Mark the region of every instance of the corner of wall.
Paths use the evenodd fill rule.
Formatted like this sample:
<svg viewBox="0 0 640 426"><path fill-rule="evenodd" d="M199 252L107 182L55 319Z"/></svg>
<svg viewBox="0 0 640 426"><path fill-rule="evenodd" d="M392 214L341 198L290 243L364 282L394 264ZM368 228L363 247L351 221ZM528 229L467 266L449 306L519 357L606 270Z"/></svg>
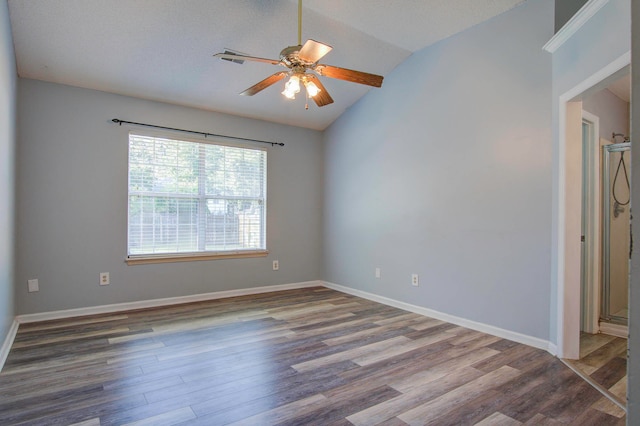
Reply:
<svg viewBox="0 0 640 426"><path fill-rule="evenodd" d="M19 325L18 320L14 319L3 342L0 346L0 372L1 372L8 356L18 330Z"/></svg>
<svg viewBox="0 0 640 426"><path fill-rule="evenodd" d="M15 312L15 167L16 127L17 72L9 17L8 2L3 0L0 4L0 85L1 89L0 104L0 204L2 208L0 212L0 341L11 337Z"/></svg>

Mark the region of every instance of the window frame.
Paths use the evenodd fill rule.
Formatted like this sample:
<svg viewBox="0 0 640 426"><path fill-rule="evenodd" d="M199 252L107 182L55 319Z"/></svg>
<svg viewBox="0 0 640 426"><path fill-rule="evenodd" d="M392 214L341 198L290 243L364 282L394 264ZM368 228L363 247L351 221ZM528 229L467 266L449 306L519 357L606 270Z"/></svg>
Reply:
<svg viewBox="0 0 640 426"><path fill-rule="evenodd" d="M163 132L137 131L129 131L127 137L127 222L127 232L126 245L127 255L125 261L128 265L197 261L221 259L232 259L266 257L269 252L267 248L267 211L268 199L267 195L268 181L268 155L267 148L228 143L217 138L188 138ZM237 148L258 151L262 151L264 156L264 170L262 194L262 226L261 239L263 243L263 247L256 249L204 250L198 251L130 254L130 204L131 200L130 181L131 165L130 160L131 136L151 138L158 138L181 142ZM157 194L171 198L192 198L197 199L200 206L210 198L225 199L225 197L219 197L207 196L206 192L199 191L193 198L183 194L158 192ZM198 177L199 187L203 186L201 180L207 173L201 172ZM198 223L200 224L202 219L199 215Z"/></svg>

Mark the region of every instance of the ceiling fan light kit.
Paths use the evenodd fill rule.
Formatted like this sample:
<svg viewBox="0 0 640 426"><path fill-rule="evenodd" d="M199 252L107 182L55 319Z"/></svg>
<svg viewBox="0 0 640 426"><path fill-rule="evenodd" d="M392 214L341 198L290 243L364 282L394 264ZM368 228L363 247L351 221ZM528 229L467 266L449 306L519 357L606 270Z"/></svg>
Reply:
<svg viewBox="0 0 640 426"><path fill-rule="evenodd" d="M252 96L289 76L289 80L285 83L284 90L280 93L288 99L295 99L295 95L301 91L301 82L305 89L307 98L312 98L319 108L334 102L316 75L357 83L374 87L382 87L383 76L318 63L318 61L332 50L332 46L310 39L301 45L301 30L302 0L298 1L298 45L287 47L281 51L279 60L268 59L243 55L228 49L223 53L214 54L214 57L241 64L245 61L260 62L287 67L290 71L280 71L268 77L240 93L241 95Z"/></svg>
<svg viewBox="0 0 640 426"><path fill-rule="evenodd" d="M313 82L308 80L309 79L305 79L304 83L307 93L310 97L314 97L321 91Z"/></svg>
<svg viewBox="0 0 640 426"><path fill-rule="evenodd" d="M300 92L300 85L299 83L300 79L297 74L292 75L287 83L285 83L285 88L283 92L281 92L286 98L291 99L295 99L295 95Z"/></svg>
<svg viewBox="0 0 640 426"><path fill-rule="evenodd" d="M312 98L316 96L321 90L313 81L309 78L310 76L303 73L293 73L290 78L285 84L285 88L283 92L281 92L286 98L291 99L295 99L295 95L299 93L301 89L300 86L300 81L304 85L307 95Z"/></svg>

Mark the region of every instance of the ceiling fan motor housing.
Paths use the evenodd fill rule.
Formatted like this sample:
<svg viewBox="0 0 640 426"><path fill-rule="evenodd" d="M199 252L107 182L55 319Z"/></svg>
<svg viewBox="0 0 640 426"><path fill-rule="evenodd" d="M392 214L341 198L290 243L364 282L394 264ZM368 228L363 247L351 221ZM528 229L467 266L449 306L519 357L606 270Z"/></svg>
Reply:
<svg viewBox="0 0 640 426"><path fill-rule="evenodd" d="M287 47L280 52L280 60L289 68L306 68L315 64L313 63L302 60L299 56L299 52L303 45L298 45L296 46L291 46Z"/></svg>

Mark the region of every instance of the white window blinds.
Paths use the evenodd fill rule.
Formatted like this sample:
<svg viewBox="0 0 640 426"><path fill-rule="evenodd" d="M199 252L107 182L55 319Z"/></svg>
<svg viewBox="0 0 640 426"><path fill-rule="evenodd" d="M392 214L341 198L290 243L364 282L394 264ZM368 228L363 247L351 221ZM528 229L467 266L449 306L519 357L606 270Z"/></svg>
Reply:
<svg viewBox="0 0 640 426"><path fill-rule="evenodd" d="M266 182L266 150L200 143L134 134L130 134L129 141L128 257L160 254L209 253L222 253L265 250Z"/></svg>

